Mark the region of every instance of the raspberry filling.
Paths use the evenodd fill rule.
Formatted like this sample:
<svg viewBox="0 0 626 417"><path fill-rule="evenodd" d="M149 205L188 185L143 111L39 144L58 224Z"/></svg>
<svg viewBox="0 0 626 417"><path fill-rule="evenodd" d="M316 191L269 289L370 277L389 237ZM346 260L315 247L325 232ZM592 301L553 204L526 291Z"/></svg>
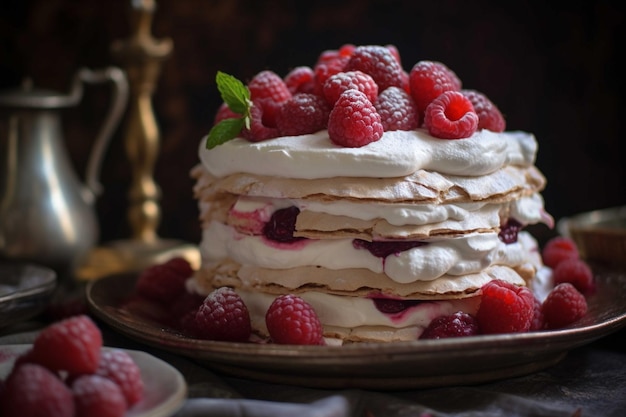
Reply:
<svg viewBox="0 0 626 417"><path fill-rule="evenodd" d="M498 235L499 239L506 244L516 243L518 239L518 234L520 230L521 230L523 226L517 220L510 218L505 224L501 226L501 229Z"/></svg>
<svg viewBox="0 0 626 417"><path fill-rule="evenodd" d="M378 241L372 242L359 239L353 239L353 246L357 249L366 249L373 255L384 259L385 258L390 255L395 254L417 247L426 245L428 243L417 241Z"/></svg>
<svg viewBox="0 0 626 417"><path fill-rule="evenodd" d="M416 300L403 300L387 298L373 298L374 305L381 313L386 314L396 314L404 311L411 307L415 306L423 302L422 301Z"/></svg>
<svg viewBox="0 0 626 417"><path fill-rule="evenodd" d="M302 237L294 237L296 219L300 211L297 207L293 206L287 208L276 210L272 215L268 223L266 223L263 229L263 234L267 239L283 243L291 243L306 239Z"/></svg>

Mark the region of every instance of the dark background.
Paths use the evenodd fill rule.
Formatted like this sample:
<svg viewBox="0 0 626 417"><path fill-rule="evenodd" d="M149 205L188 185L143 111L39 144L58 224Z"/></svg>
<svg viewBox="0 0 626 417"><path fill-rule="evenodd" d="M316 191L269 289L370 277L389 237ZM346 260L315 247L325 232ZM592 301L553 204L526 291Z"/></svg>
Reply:
<svg viewBox="0 0 626 417"><path fill-rule="evenodd" d="M161 147L154 176L162 191L160 235L198 243L200 235L189 170L196 164L199 139L208 132L220 99L213 80L218 69L247 80L262 69L271 69L283 76L295 65L313 65L322 50L339 48L342 44L394 44L399 48L406 71L420 60L438 60L447 64L462 79L464 87L483 91L497 104L507 119L507 128L534 132L539 142L538 166L549 180L544 195L548 211L557 219L581 212L626 204L624 105L624 1L570 1L563 10L546 2L454 1L388 1L358 0L340 1L171 0L159 2L151 31L156 39L172 38L174 53L164 62L153 104L161 134ZM109 51L113 42L130 36L129 0L3 0L0 6L0 88L17 87L24 76L31 76L37 87L68 91L73 75L79 67L101 68L115 63ZM126 213L130 168L124 152L122 127L114 138L105 158L102 180L105 190L97 203L103 241L130 236ZM66 144L78 172L82 177L90 148L107 106L107 90L96 86L87 92L80 106L63 112ZM555 233L540 226L536 231L540 239Z"/></svg>

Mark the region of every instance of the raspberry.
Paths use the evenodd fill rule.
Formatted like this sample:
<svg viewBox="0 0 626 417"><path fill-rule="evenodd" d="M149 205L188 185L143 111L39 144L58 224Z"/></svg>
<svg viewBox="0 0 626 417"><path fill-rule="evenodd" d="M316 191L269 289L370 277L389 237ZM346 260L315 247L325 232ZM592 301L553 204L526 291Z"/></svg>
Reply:
<svg viewBox="0 0 626 417"><path fill-rule="evenodd" d="M269 99L274 102L281 103L286 101L291 98L291 94L285 82L275 72L268 70L260 72L254 76L247 86L250 92L251 100L264 99Z"/></svg>
<svg viewBox="0 0 626 417"><path fill-rule="evenodd" d="M534 306L534 296L528 288L524 287L520 287L505 281L496 279L482 286L482 293L481 302L476 317L482 333L487 334L505 333L524 332L529 330L533 318Z"/></svg>
<svg viewBox="0 0 626 417"><path fill-rule="evenodd" d="M36 362L53 371L66 371L71 375L77 375L96 372L100 360L102 343L102 334L94 322L87 315L79 315L56 322L41 331L33 343L33 357Z"/></svg>
<svg viewBox="0 0 626 417"><path fill-rule="evenodd" d="M330 112L330 108L327 102L321 97L316 95L304 93L298 93L282 105L276 115L276 123L279 130L282 135L289 135L293 136L313 133L326 128Z"/></svg>
<svg viewBox="0 0 626 417"><path fill-rule="evenodd" d="M322 59L321 56L314 68L315 80L315 84L314 93L323 96L323 87L325 83L331 76L344 71L345 66L349 60L349 56L342 56L337 54L331 58Z"/></svg>
<svg viewBox="0 0 626 417"><path fill-rule="evenodd" d="M501 132L505 130L506 124L503 116L497 106L482 93L474 90L461 90L462 94L470 100L479 119L478 125L478 129L487 129L496 132Z"/></svg>
<svg viewBox="0 0 626 417"><path fill-rule="evenodd" d="M179 273L181 277L188 278L192 275L194 271L192 266L188 260L182 257L174 257L165 262L165 265L173 269Z"/></svg>
<svg viewBox="0 0 626 417"><path fill-rule="evenodd" d="M540 300L536 297L534 297L533 312L533 316L529 330L530 331L535 331L543 329L544 325L544 319L542 309L542 304Z"/></svg>
<svg viewBox="0 0 626 417"><path fill-rule="evenodd" d="M251 120L249 129L244 128L241 133L243 137L252 142L257 142L278 137L280 132L276 126L275 114L277 111L276 103L275 103L267 99L258 99L253 101L253 105L250 109ZM265 118L267 113L270 113L274 116Z"/></svg>
<svg viewBox="0 0 626 417"><path fill-rule="evenodd" d="M75 407L71 391L61 379L43 366L25 363L13 370L6 380L4 387L0 395L0 415L7 417L73 417L75 413Z"/></svg>
<svg viewBox="0 0 626 417"><path fill-rule="evenodd" d="M226 103L222 103L218 109L215 116L213 124L216 125L223 120L227 119L236 118L241 118L242 116L243 115L233 112L230 108Z"/></svg>
<svg viewBox="0 0 626 417"><path fill-rule="evenodd" d="M378 140L383 136L383 128L380 117L372 103L370 102L365 94L357 90L347 90L339 98L329 116L328 129L328 133L331 140L337 145L347 147L361 147Z"/></svg>
<svg viewBox="0 0 626 417"><path fill-rule="evenodd" d="M265 320L271 338L274 343L283 344L310 345L324 345L323 332L322 326L317 315L312 306L301 298L290 293L289 295L281 295L274 300L268 309Z"/></svg>
<svg viewBox="0 0 626 417"><path fill-rule="evenodd" d="M584 260L576 258L570 258L559 262L553 271L553 277L555 285L566 282L570 283L579 291L584 294L592 293L595 287L592 270Z"/></svg>
<svg viewBox="0 0 626 417"><path fill-rule="evenodd" d="M411 70L409 74L409 83L411 94L418 108L420 114L423 114L427 106L435 99L443 93L447 91L461 91L461 82L455 73L442 63L434 61L419 61Z"/></svg>
<svg viewBox="0 0 626 417"><path fill-rule="evenodd" d="M137 294L150 300L167 306L173 298L185 292L185 282L188 277L186 273L182 273L177 269L171 267L164 263L149 266L140 273L135 288Z"/></svg>
<svg viewBox="0 0 626 417"><path fill-rule="evenodd" d="M420 118L417 108L411 96L406 91L401 88L395 87L389 87L380 94L377 100L374 104L376 109L380 116L384 131L407 130L412 130L418 127Z"/></svg>
<svg viewBox="0 0 626 417"><path fill-rule="evenodd" d="M366 95L370 102L374 103L378 95L378 86L371 76L360 71L348 71L335 74L329 77L323 86L323 93L326 100L332 107L344 91L351 89L355 89L361 91Z"/></svg>
<svg viewBox="0 0 626 417"><path fill-rule="evenodd" d="M389 87L394 86L402 88L403 84L402 68L397 60L392 53L387 47L374 45L356 47L345 68L345 71L353 71L358 70L370 75L374 80L378 86L379 93L383 91Z"/></svg>
<svg viewBox="0 0 626 417"><path fill-rule="evenodd" d="M272 215L269 221L265 225L263 229L263 234L267 239L283 243L289 243L305 239L301 237L294 237L294 234L297 217L300 211L296 206L292 206L282 209L276 210Z"/></svg>
<svg viewBox="0 0 626 417"><path fill-rule="evenodd" d="M392 55L400 65L401 67L401 59L399 51L396 46L392 44L385 45L385 47L389 50Z"/></svg>
<svg viewBox="0 0 626 417"><path fill-rule="evenodd" d="M118 385L125 399L127 406L130 407L142 400L144 387L141 377L141 371L130 355L125 351L117 349L102 350L100 364L95 374L109 379Z"/></svg>
<svg viewBox="0 0 626 417"><path fill-rule="evenodd" d="M116 383L109 379L98 375L83 375L75 380L72 385L76 410L76 417L123 417L128 408L123 394L120 388Z"/></svg>
<svg viewBox="0 0 626 417"><path fill-rule="evenodd" d="M542 253L542 257L544 264L551 268L555 268L560 262L566 259L579 258L579 252L576 243L571 239L560 235L549 240L544 246Z"/></svg>
<svg viewBox="0 0 626 417"><path fill-rule="evenodd" d="M313 93L315 84L315 74L312 68L305 66L294 67L285 77L284 81L291 94L304 93Z"/></svg>
<svg viewBox="0 0 626 417"><path fill-rule="evenodd" d="M453 314L444 316L440 316L431 321L431 322L421 335L419 339L438 339L452 337L457 337L470 336L479 334L478 323L474 317L465 312L460 311Z"/></svg>
<svg viewBox="0 0 626 417"><path fill-rule="evenodd" d="M478 121L478 117L474 110L470 101L462 93L454 91L447 91L439 96L430 103L425 110L424 115L424 125L432 136L444 139L458 139L470 137L477 129Z"/></svg>
<svg viewBox="0 0 626 417"><path fill-rule="evenodd" d="M587 303L585 298L571 283L560 283L552 289L542 304L542 311L544 318L544 327L547 329L555 329L564 327L583 317L587 311Z"/></svg>
<svg viewBox="0 0 626 417"><path fill-rule="evenodd" d="M251 323L248 309L239 295L231 288L225 287L221 287L210 293L205 299L196 314L196 320L200 337L213 340L245 342L249 339L251 332Z"/></svg>

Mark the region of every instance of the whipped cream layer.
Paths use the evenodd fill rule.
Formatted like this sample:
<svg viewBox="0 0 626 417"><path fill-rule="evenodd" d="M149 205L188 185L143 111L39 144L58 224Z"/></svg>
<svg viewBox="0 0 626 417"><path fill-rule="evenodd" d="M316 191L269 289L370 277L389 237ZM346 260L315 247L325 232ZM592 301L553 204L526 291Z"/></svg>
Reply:
<svg viewBox="0 0 626 417"><path fill-rule="evenodd" d="M351 341L387 341L416 340L433 319L439 316L452 314L461 311L474 315L478 309L479 297L449 300L425 301L409 307L401 312L392 314L381 312L376 306L373 299L365 297L346 297L312 291L297 294L314 308L324 328L326 337ZM237 289L249 310L253 328L260 332L262 336L268 336L265 320L266 313L276 295Z"/></svg>
<svg viewBox="0 0 626 417"><path fill-rule="evenodd" d="M228 212L233 218L246 219L249 230L238 229L244 233L259 234L263 226L276 210L294 206L302 212L322 213L328 215L367 221L384 220L394 226L417 226L430 225L441 229L462 230L468 224L478 225L480 229L497 228L508 218L513 218L523 225L534 224L542 222L550 223L551 219L545 212L543 198L538 192L515 200L499 203L481 202L446 204L421 204L387 203L350 200L338 200L330 202L299 199L280 199L257 197L240 196ZM455 229L453 223L459 225Z"/></svg>
<svg viewBox="0 0 626 417"><path fill-rule="evenodd" d="M445 274L460 276L478 272L492 265L520 266L528 262L529 253L536 250L536 242L528 233L520 232L517 243L505 244L499 239L497 232L472 233L457 237L449 238L429 239L427 244L381 258L374 255L367 250L356 248L351 238L323 239L306 239L287 244L270 241L262 236L242 234L229 226L213 220L203 231L200 249L203 261L212 262L229 258L242 265L254 265L262 268L287 269L312 265L334 270L340 269L361 268L378 273L383 273L397 283L406 283L433 280Z"/></svg>
<svg viewBox="0 0 626 417"><path fill-rule="evenodd" d="M386 131L380 140L359 148L341 147L332 143L326 130L312 134L297 136L289 136L253 143L241 138L234 139L209 150L205 148L206 138L202 139L199 146L199 158L206 168L214 177L223 177L237 173L241 173L303 179L342 177L389 178L405 176L421 170L434 171L444 174L468 176L478 176L488 174L508 165L530 166L534 164L537 150L537 142L532 134L519 131L496 133L485 129L478 131L468 138L456 140L445 140L432 137L423 128L411 131Z"/></svg>

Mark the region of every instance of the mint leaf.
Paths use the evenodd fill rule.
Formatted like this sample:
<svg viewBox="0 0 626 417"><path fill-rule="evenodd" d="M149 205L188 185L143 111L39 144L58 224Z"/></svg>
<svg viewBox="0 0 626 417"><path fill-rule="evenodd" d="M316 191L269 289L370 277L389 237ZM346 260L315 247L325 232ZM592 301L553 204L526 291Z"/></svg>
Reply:
<svg viewBox="0 0 626 417"><path fill-rule="evenodd" d="M247 87L238 79L230 75L220 71L218 71L216 77L217 88L220 93L223 100L233 112L241 114L245 116L249 116L250 98L250 93Z"/></svg>
<svg viewBox="0 0 626 417"><path fill-rule="evenodd" d="M246 118L242 117L243 118L234 118L224 119L214 126L213 126L208 135L205 145L207 149L211 149L228 141L238 136L244 126Z"/></svg>

